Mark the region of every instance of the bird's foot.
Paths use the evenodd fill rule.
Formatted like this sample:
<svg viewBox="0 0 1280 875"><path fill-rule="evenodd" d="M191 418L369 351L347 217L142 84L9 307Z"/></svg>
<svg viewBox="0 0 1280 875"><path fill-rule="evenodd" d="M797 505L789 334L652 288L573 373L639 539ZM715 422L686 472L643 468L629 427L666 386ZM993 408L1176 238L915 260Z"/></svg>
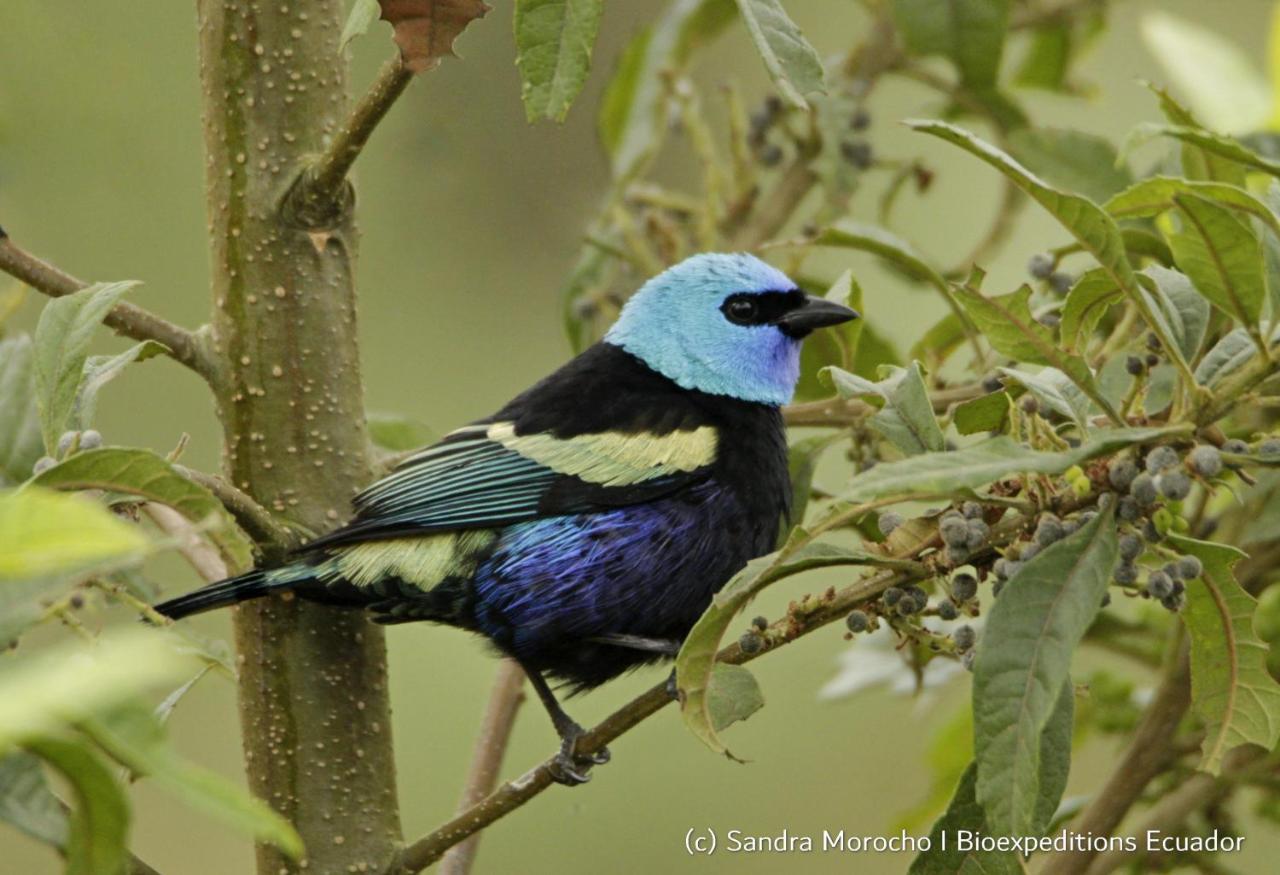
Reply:
<svg viewBox="0 0 1280 875"><path fill-rule="evenodd" d="M590 768L595 765L602 765L610 761L611 755L607 748L601 748L593 753L579 754L576 749L579 740L585 733L585 729L573 722L562 734L562 744L550 768L551 776L556 782L566 786L576 786L588 782L591 778Z"/></svg>

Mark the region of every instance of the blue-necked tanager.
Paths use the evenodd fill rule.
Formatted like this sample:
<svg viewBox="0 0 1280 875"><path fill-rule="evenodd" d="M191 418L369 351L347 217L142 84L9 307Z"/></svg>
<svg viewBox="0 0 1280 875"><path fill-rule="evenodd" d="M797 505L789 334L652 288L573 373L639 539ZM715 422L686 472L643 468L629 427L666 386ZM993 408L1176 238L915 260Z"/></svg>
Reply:
<svg viewBox="0 0 1280 875"><path fill-rule="evenodd" d="M747 254L703 254L689 258L648 281L627 303L604 338L493 414L414 454L354 498L355 515L346 525L303 546L288 564L251 571L160 604L156 609L171 619L287 590L299 597L367 609L380 624L428 620L477 632L523 667L549 712L562 742L556 778L567 784L585 781L592 761L573 755L581 728L561 709L546 681L547 675L580 692L640 665L672 656L717 591L751 559L771 551L789 508L790 486L781 406L790 400L799 374L801 342L813 330L858 318L853 309L804 293L782 272Z"/></svg>

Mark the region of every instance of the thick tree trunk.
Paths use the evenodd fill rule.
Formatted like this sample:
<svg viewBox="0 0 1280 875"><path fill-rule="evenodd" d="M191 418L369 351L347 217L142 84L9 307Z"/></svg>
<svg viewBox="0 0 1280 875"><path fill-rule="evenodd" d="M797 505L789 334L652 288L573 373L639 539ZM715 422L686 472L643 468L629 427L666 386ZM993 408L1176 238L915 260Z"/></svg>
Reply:
<svg viewBox="0 0 1280 875"><path fill-rule="evenodd" d="M287 207L289 187L340 124L346 106L345 62L337 46L345 4L340 0L253 2L249 0L199 0L200 70L203 93L209 235L211 240L214 344L225 361L217 393L228 477L268 508L311 531L320 532L345 515L351 493L371 478L358 357L353 279L355 239L348 193L335 204L311 205L304 211ZM242 605L234 619L241 671L240 700L247 770L252 789L295 823L307 845L307 873L374 872L384 868L399 840L383 634L361 615L281 598ZM258 872L274 874L299 870L275 851L259 848Z"/></svg>

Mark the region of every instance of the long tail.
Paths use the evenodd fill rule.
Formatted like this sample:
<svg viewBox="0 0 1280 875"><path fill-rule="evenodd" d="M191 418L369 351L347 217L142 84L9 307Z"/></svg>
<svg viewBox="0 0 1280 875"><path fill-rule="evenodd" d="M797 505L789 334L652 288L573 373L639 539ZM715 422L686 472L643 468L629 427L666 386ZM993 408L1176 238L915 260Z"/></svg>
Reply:
<svg viewBox="0 0 1280 875"><path fill-rule="evenodd" d="M263 596L275 591L287 590L302 582L313 579L315 568L303 562L270 570L256 569L239 576L216 582L186 594L155 605L154 609L162 615L175 620L194 614L227 606Z"/></svg>

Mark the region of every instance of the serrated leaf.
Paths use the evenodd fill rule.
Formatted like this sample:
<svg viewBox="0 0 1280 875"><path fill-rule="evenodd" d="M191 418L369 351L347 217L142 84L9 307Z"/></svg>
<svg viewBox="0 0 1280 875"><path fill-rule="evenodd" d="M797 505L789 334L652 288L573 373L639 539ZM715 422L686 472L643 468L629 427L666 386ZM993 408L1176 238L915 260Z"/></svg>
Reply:
<svg viewBox="0 0 1280 875"><path fill-rule="evenodd" d="M393 28L393 37L406 68L416 74L434 69L445 56L456 56L453 47L454 42L471 22L485 16L491 7L480 0L378 0L381 19L389 22Z"/></svg>
<svg viewBox="0 0 1280 875"><path fill-rule="evenodd" d="M101 448L78 453L39 474L32 482L40 486L59 489L100 489L129 494L172 507L190 521L198 524L213 520L215 524L206 534L233 569L246 569L252 565L252 553L250 543L221 502L206 488L184 477L171 463L149 450L125 448Z"/></svg>
<svg viewBox="0 0 1280 875"><path fill-rule="evenodd" d="M686 726L713 751L731 756L719 738L711 713L708 699L716 655L726 630L734 617L748 601L767 586L779 580L812 568L874 564L893 564L892 560L865 550L841 547L821 542L810 542L797 547L797 540L807 537L800 528L781 550L752 561L721 589L685 639L676 661L676 677L681 696L681 710Z"/></svg>
<svg viewBox="0 0 1280 875"><path fill-rule="evenodd" d="M32 838L58 848L66 846L68 835L67 817L50 788L40 760L31 754L21 751L15 751L0 759L0 820L8 823Z"/></svg>
<svg viewBox="0 0 1280 875"><path fill-rule="evenodd" d="M907 47L916 55L942 55L953 63L966 87L981 90L993 87L997 80L1008 22L1009 0L950 0L942 4L935 0L892 0L890 10Z"/></svg>
<svg viewBox="0 0 1280 875"><path fill-rule="evenodd" d="M1041 178L1062 189L1077 192L1100 204L1133 183L1133 177L1127 166L1118 163L1117 150L1111 142L1101 137L1074 130L1050 128L1024 128L1011 132L1008 139L1009 150L1015 159Z"/></svg>
<svg viewBox="0 0 1280 875"><path fill-rule="evenodd" d="M27 334L0 340L0 486L22 482L30 476L34 464L44 452L35 393L33 346Z"/></svg>
<svg viewBox="0 0 1280 875"><path fill-rule="evenodd" d="M532 122L541 119L563 121L586 79L603 9L603 0L516 0L514 26L517 51L516 62L522 78L522 96L528 120Z"/></svg>
<svg viewBox="0 0 1280 875"><path fill-rule="evenodd" d="M1227 208L1195 195L1183 194L1173 197L1184 225L1181 230L1166 236L1178 266L1212 304L1247 327L1257 324L1266 296L1265 274L1261 243L1251 227L1237 219Z"/></svg>
<svg viewBox="0 0 1280 875"><path fill-rule="evenodd" d="M823 67L819 56L777 0L736 0L740 15L770 76L782 97L794 106L804 108L808 106L805 96L809 94L824 94L826 90Z"/></svg>
<svg viewBox="0 0 1280 875"><path fill-rule="evenodd" d="M1146 267L1139 276L1143 295L1148 298L1150 311L1161 323L1166 334L1174 340L1186 360L1193 361L1203 342L1211 315L1209 303L1196 291L1188 277L1177 271L1154 265Z"/></svg>
<svg viewBox="0 0 1280 875"><path fill-rule="evenodd" d="M76 430L88 429L92 424L96 409L97 394L104 385L119 375L131 363L145 361L168 352L168 348L159 342L148 340L130 347L127 351L111 356L89 356L85 363L83 378L77 392L68 424Z"/></svg>
<svg viewBox="0 0 1280 875"><path fill-rule="evenodd" d="M845 398L871 396L883 399L884 405L870 420L870 425L887 440L907 455L943 450L945 443L944 437L935 417L919 363L914 361L908 368L890 368L886 378L875 384L840 368L830 367L827 372L840 395Z"/></svg>
<svg viewBox="0 0 1280 875"><path fill-rule="evenodd" d="M1267 122L1272 102L1269 86L1246 53L1236 44L1197 24L1163 11L1152 11L1143 16L1140 29L1144 41L1168 75L1186 96L1191 106L1214 130L1247 131L1256 129Z"/></svg>
<svg viewBox="0 0 1280 875"><path fill-rule="evenodd" d="M1190 639L1192 707L1207 727L1199 769L1218 775L1224 754L1240 744L1253 743L1270 750L1280 741L1280 686L1267 670L1267 645L1254 633L1253 617L1258 603L1236 581L1231 567L1246 554L1231 546L1171 535L1170 542L1178 551L1200 558L1204 570L1199 580L1187 583L1187 604L1181 615Z"/></svg>
<svg viewBox="0 0 1280 875"><path fill-rule="evenodd" d="M121 296L137 283L128 281L94 284L70 295L49 300L42 312L34 336L34 371L41 425L46 451L52 455L59 438L69 422L83 374L89 344L96 329Z"/></svg>
<svg viewBox="0 0 1280 875"><path fill-rule="evenodd" d="M734 723L747 719L764 705L763 694L753 674L743 666L720 663L715 663L707 694L707 708L713 729L718 733Z"/></svg>
<svg viewBox="0 0 1280 875"><path fill-rule="evenodd" d="M354 0L339 40L339 51L345 50L352 40L367 33L369 28L380 16L381 9L377 0Z"/></svg>
<svg viewBox="0 0 1280 875"><path fill-rule="evenodd" d="M150 544L140 529L121 520L96 502L76 496L63 495L40 488L27 487L16 491L0 492L0 583L27 581L71 575L110 565L118 565L141 560Z"/></svg>
<svg viewBox="0 0 1280 875"><path fill-rule="evenodd" d="M890 496L916 494L940 495L975 489L1005 477L1020 473L1058 474L1075 465L1122 448L1184 431L1181 427L1152 428L1095 429L1090 440L1073 449L1056 452L1041 452L1030 449L1004 435L999 436L956 450L937 453L927 453L894 462L884 462L858 475L849 489L839 497L851 503L860 503Z"/></svg>
<svg viewBox="0 0 1280 875"><path fill-rule="evenodd" d="M304 850L301 838L291 824L267 805L220 776L179 759L165 741L163 726L147 708L125 705L111 713L89 719L81 725L81 730L111 756L136 775L145 776L188 804L252 836L257 840L273 845L293 859L300 859Z"/></svg>
<svg viewBox="0 0 1280 875"><path fill-rule="evenodd" d="M1095 268L1082 274L1068 293L1063 306L1059 331L1063 346L1071 353L1085 346L1110 307L1124 299L1124 293L1106 271L1100 268Z"/></svg>
<svg viewBox="0 0 1280 875"><path fill-rule="evenodd" d="M1046 548L1025 564L1009 581L988 612L986 625L975 655L973 693L975 729L976 794L993 834L1034 835L1044 819L1041 797L1041 739L1067 684L1073 652L1098 612L1119 555L1113 511L1108 508L1073 534Z"/></svg>
<svg viewBox="0 0 1280 875"><path fill-rule="evenodd" d="M129 802L108 766L86 743L43 736L28 743L28 749L59 771L71 788L74 798L69 819L68 839L64 849L66 861L65 875L124 875L128 856L126 845L130 820Z"/></svg>

